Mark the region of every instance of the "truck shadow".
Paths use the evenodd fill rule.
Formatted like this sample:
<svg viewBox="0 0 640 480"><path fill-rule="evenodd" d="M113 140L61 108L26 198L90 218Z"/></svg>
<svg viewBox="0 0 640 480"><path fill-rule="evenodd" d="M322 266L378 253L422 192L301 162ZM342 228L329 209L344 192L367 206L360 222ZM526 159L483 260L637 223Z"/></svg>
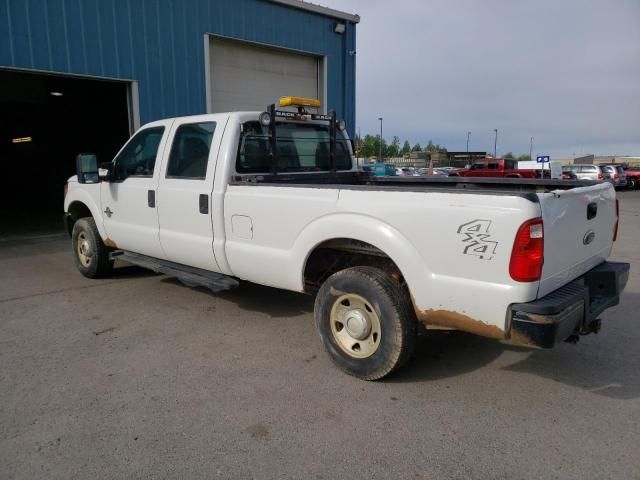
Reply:
<svg viewBox="0 0 640 480"><path fill-rule="evenodd" d="M391 383L421 382L453 377L479 369L487 365L507 351L517 352L524 357L509 365L495 368L496 375L500 376L501 372L514 372L533 375L598 395L616 399L634 399L640 397L640 357L638 347L640 343L640 323L633 321L640 306L640 294L626 293L622 296L621 305L603 315L603 330L600 334L583 337L577 345L562 343L549 350L534 350L524 347L514 346L460 332L447 332L431 331L419 338L414 358L408 365L386 380Z"/></svg>
<svg viewBox="0 0 640 480"><path fill-rule="evenodd" d="M525 347L512 346L461 332L430 332L419 340L414 357L411 362L399 371L384 381L391 383L401 383L426 382L459 376L483 368L507 351L524 353L526 357L510 365L496 368L496 375L501 375L500 371L534 375L599 395L617 399L634 399L640 397L640 364L637 347L640 336L636 334L624 346L617 342L608 342L598 345L599 338L590 339L590 345L582 344L575 345L563 344L558 345L552 350L532 350Z"/></svg>
<svg viewBox="0 0 640 480"><path fill-rule="evenodd" d="M505 376L505 382L510 381L502 372L514 372L533 375L558 382L596 394L618 399L632 399L640 396L640 357L637 346L640 342L640 324L633 322L630 326L624 318L635 318L633 314L640 306L640 295L625 293L622 300L623 305L605 315L603 334L586 337L577 345L561 343L551 350L535 350L525 347L515 346L457 331L430 331L420 335L412 362L382 382L394 383L425 382L454 377L478 370L488 365L506 352L514 352L524 357L509 365L494 368L496 375ZM267 314L274 318L308 316L309 321L313 321L314 296L242 282L238 288L224 292L212 293L205 289L199 289L204 293L232 302L242 310ZM162 280L182 285L177 279L167 278ZM612 329L611 335L605 335L608 329Z"/></svg>
<svg viewBox="0 0 640 480"><path fill-rule="evenodd" d="M632 399L640 397L640 357L638 347L640 343L640 325L637 321L638 316L637 312L640 307L640 294L629 292L622 294L621 304L603 315L603 331L599 334L585 337L576 345L563 343L548 351L535 351L522 360L503 368L506 371L532 374L585 390L595 394L617 399Z"/></svg>
<svg viewBox="0 0 640 480"><path fill-rule="evenodd" d="M384 381L391 383L407 383L431 381L453 377L480 369L495 360L507 349L520 349L502 344L496 341L457 331L437 331L433 330L419 335L414 355L411 361L403 368Z"/></svg>
<svg viewBox="0 0 640 480"><path fill-rule="evenodd" d="M312 320L314 301L314 297L310 295L272 288L246 282L241 282L239 287L227 291L216 293L210 293L215 297L224 299L232 302L237 305L240 309L247 311L263 313L275 318L289 317L293 317L301 315L311 315L310 321Z"/></svg>

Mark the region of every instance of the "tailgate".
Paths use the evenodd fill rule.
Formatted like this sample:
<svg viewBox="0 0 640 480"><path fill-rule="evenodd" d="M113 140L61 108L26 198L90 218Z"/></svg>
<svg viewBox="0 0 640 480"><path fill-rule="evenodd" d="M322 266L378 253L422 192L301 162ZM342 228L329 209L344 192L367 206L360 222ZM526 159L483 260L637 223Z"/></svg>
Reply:
<svg viewBox="0 0 640 480"><path fill-rule="evenodd" d="M583 274L606 259L609 255L613 244L613 234L616 221L615 189L608 183L539 194L544 228L544 262L538 294L538 298L544 296Z"/></svg>

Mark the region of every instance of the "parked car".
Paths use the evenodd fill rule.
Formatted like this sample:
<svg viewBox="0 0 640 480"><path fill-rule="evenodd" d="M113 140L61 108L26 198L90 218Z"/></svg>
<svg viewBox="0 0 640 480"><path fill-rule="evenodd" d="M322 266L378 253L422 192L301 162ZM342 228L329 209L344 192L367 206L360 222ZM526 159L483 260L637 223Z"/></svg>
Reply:
<svg viewBox="0 0 640 480"><path fill-rule="evenodd" d="M562 179L565 180L578 180L576 173L570 170L565 170L563 167L562 175Z"/></svg>
<svg viewBox="0 0 640 480"><path fill-rule="evenodd" d="M159 120L141 127L105 168L101 170L94 154L78 155L76 176L69 178L63 205L73 263L88 278L108 277L117 259L178 278L185 284L219 291L237 287L243 281L315 295L314 317L319 336L332 361L347 373L366 380L382 379L412 358L419 324L436 329L460 330L520 345L548 348L560 342L600 330L600 313L617 304L629 277L629 263L607 262L617 234L618 213L615 189L605 182L585 182L581 187L559 180L430 177L376 177L359 172L343 122L336 122L334 115L308 114L299 98L296 116L270 106L267 112L229 112ZM302 346L311 339L282 334L283 340ZM104 303L119 302L105 291Z"/></svg>
<svg viewBox="0 0 640 480"><path fill-rule="evenodd" d="M609 177L609 181L613 184L615 188L626 188L627 184L627 180L625 172L621 165L611 164L600 164L600 166L603 170Z"/></svg>
<svg viewBox="0 0 640 480"><path fill-rule="evenodd" d="M638 188L639 184L640 176L640 167L631 167L626 163L611 163L607 165L615 167L619 175L623 175L626 180L626 186L631 189Z"/></svg>
<svg viewBox="0 0 640 480"><path fill-rule="evenodd" d="M640 167L631 167L627 165L623 166L627 180L627 184L629 188L634 189L640 188Z"/></svg>
<svg viewBox="0 0 640 480"><path fill-rule="evenodd" d="M608 180L608 174L601 167L596 165L578 164L574 164L572 165L564 165L562 168L563 171L570 171L576 174L577 178L580 180Z"/></svg>
<svg viewBox="0 0 640 480"><path fill-rule="evenodd" d="M412 167L400 167L395 169L398 176L413 176L415 173L415 169Z"/></svg>
<svg viewBox="0 0 640 480"><path fill-rule="evenodd" d="M373 173L374 176L396 176L397 174L396 168L393 165L384 163L369 163L371 164L366 164L362 167L364 171L368 172Z"/></svg>
<svg viewBox="0 0 640 480"><path fill-rule="evenodd" d="M530 169L519 169L517 160L496 158L486 158L482 160L477 160L468 168L449 170L449 176L472 177L494 177L517 178L538 178L540 175L538 170Z"/></svg>
<svg viewBox="0 0 640 480"><path fill-rule="evenodd" d="M448 176L448 170L446 170L440 167L437 167L432 169L432 175L435 176ZM423 167L425 168L420 168L416 169L415 177L416 176L428 176L429 174L429 168L427 167Z"/></svg>

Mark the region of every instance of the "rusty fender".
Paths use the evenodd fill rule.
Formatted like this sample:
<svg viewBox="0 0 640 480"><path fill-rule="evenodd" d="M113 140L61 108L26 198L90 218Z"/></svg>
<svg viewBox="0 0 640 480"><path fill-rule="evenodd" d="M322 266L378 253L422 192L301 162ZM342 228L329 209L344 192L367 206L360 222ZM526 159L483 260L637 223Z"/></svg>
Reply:
<svg viewBox="0 0 640 480"><path fill-rule="evenodd" d="M109 238L107 238L103 240L104 245L111 248L118 248L115 242Z"/></svg>
<svg viewBox="0 0 640 480"><path fill-rule="evenodd" d="M414 304L414 308L418 320L422 323L429 329L451 329L463 331L485 337L496 339L503 340L507 337L506 332L494 325L491 325L455 311L428 309L424 311L417 309Z"/></svg>

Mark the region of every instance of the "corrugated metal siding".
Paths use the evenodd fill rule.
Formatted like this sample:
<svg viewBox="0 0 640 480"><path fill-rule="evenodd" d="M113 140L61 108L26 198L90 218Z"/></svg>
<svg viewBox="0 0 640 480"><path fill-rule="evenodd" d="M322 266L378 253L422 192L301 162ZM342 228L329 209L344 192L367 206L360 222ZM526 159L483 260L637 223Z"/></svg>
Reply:
<svg viewBox="0 0 640 480"><path fill-rule="evenodd" d="M335 108L339 117L345 118L352 134L355 122L355 56L347 53L355 48L355 25L347 22L347 31L342 36L332 32L335 19L263 0L0 0L0 66L135 80L139 82L141 123L165 117L202 113L206 110L204 48L203 34L207 33L304 51L327 56L327 91L329 108Z"/></svg>

